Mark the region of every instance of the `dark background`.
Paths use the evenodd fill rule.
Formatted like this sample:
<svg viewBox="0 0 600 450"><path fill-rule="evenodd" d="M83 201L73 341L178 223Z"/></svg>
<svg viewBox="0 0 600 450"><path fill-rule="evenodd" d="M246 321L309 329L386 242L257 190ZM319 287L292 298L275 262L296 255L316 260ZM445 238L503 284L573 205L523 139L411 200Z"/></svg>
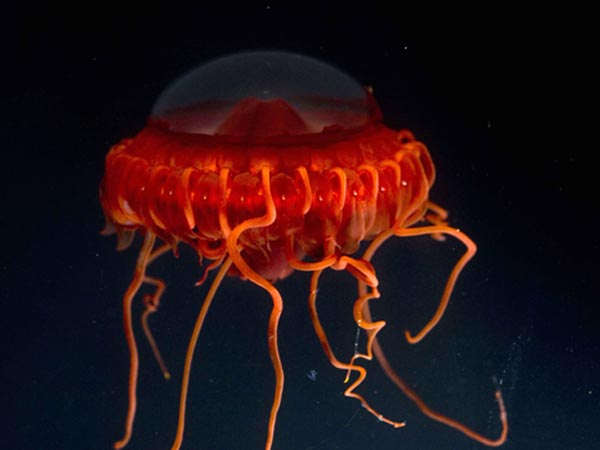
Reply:
<svg viewBox="0 0 600 450"><path fill-rule="evenodd" d="M504 6L490 9L440 10L431 5L420 11L369 4L284 7L268 2L242 7L235 4L130 8L92 5L71 8L26 6L5 13L0 140L2 146L0 295L2 314L3 449L108 449L121 434L126 407L127 352L121 326L121 297L130 280L140 240L128 252L116 253L115 240L98 235L104 223L97 192L108 147L142 128L155 98L176 76L212 58L241 50L263 48L295 51L330 62L373 87L389 127L411 129L429 147L439 172L431 198L451 211L451 223L467 232L479 245L479 253L461 276L445 319L423 343L410 347L402 339L403 328L417 329L429 319L451 266L463 249L455 242L438 243L426 238L390 240L375 258L383 296L374 307L377 317L389 322L380 339L396 368L432 407L494 437L499 431L493 380L502 385L511 427L506 449L592 449L600 447L600 373L598 334L598 205L594 195L596 139L581 139L595 125L593 116L579 113L583 107L592 106L589 65L592 59L584 11L525 11ZM298 273L278 284L286 306L280 327L281 351L287 378L273 449L480 449L484 447L439 424L427 420L389 383L375 363L368 365L370 377L360 390L383 414L408 422L401 431L379 423L354 400L343 398L343 374L329 366L313 333L306 308L308 276ZM217 296L199 343L192 375L184 449L263 449L274 380L265 344L270 302L266 294L248 283L228 278ZM170 283L160 314L151 319L154 331L174 378L165 382L142 339L138 414L130 449L169 449L175 430L180 375L186 343L206 288L192 288L201 271L193 254L185 249L178 260L166 254L150 271ZM355 330L351 315L356 289L350 276L330 272L321 279L320 313L337 353L347 359L353 350ZM306 375L316 369L316 382Z"/></svg>

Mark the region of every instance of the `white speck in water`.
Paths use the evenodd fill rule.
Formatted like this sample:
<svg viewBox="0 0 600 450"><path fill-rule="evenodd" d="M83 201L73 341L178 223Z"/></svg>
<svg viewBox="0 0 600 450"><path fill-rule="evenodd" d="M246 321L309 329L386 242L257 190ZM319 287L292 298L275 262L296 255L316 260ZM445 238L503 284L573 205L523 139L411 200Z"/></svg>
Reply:
<svg viewBox="0 0 600 450"><path fill-rule="evenodd" d="M317 380L317 377L318 373L315 369L311 369L307 374L307 377L313 382Z"/></svg>

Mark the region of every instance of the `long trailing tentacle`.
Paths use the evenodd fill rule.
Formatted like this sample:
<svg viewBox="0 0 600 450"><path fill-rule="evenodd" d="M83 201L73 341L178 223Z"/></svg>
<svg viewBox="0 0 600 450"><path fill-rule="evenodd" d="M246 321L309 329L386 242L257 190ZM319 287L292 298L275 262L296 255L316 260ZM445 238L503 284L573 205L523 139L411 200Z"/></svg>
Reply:
<svg viewBox="0 0 600 450"><path fill-rule="evenodd" d="M275 220L277 215L271 191L269 168L265 166L261 170L261 175L266 211L263 216L249 219L244 221L231 230L226 240L227 249L229 256L241 274L249 280L269 293L272 300L272 308L268 326L268 345L270 356L275 374L275 383L274 396L270 414L267 438L265 445L265 450L270 450L273 444L276 420L282 397L284 384L284 371L278 347L278 327L283 308L283 301L280 293L270 282L253 270L245 261L239 249L239 239L242 233L253 228L264 228L272 224ZM222 224L226 221L222 219Z"/></svg>
<svg viewBox="0 0 600 450"><path fill-rule="evenodd" d="M156 360L165 379L169 380L171 377L157 344L152 334L148 321L150 315L156 313L160 305L160 301L166 288L166 285L163 280L157 278L145 276L142 283L154 285L157 290L152 294L148 294L144 295L143 300L145 309L141 317L142 328ZM162 255L170 250L176 251L177 242L172 244L165 243L152 251L148 258L147 267Z"/></svg>
<svg viewBox="0 0 600 450"><path fill-rule="evenodd" d="M181 388L178 424L175 440L171 450L176 450L180 449L183 439L185 424L185 419L187 396L191 371L191 367L197 342L210 306L221 283L232 263L231 258L226 258L215 277L211 286L207 293L200 311L190 338L186 355Z"/></svg>
<svg viewBox="0 0 600 450"><path fill-rule="evenodd" d="M501 392L497 388L495 395L499 410L502 430L498 439L490 439L480 434L463 424L431 409L420 397L393 369L384 353L375 334L381 329L373 326L380 322L371 322L372 318L368 302L364 301L362 305L362 324L371 324L372 329L368 330L367 355L373 354L388 377L408 398L412 400L423 414L434 420L456 429L472 439L490 447L497 447L503 444L506 440L508 432L508 423L506 411ZM432 319L427 325L431 325L420 338L422 339L426 333L432 329L442 316L459 273L476 251L475 244L465 235L458 230L450 228L444 225L435 225L430 227L412 228L405 229L402 233L392 229L382 233L373 240L363 255L364 261L370 261L379 247L390 237L394 235L411 236L429 234L437 240L439 235L448 234L458 238L467 246L467 251L455 266L446 285L443 297L438 308L439 317ZM367 293L368 287L363 280L359 280L358 286L359 292L359 298L363 298ZM447 216L440 214L446 211L432 208L433 212L440 221L444 221Z"/></svg>
<svg viewBox="0 0 600 450"><path fill-rule="evenodd" d="M458 229L443 225L434 225L422 227L394 229L393 234L400 237L427 235L451 235L460 241L466 246L467 250L455 265L449 276L437 309L431 320L414 336L407 330L405 330L405 336L407 341L412 344L418 343L436 326L443 316L447 307L456 282L462 270L468 262L475 254L477 250L476 244L465 234Z"/></svg>
<svg viewBox="0 0 600 450"><path fill-rule="evenodd" d="M160 301L166 288L166 285L163 280L157 278L145 276L143 281L144 283L156 286L156 291L152 294L147 294L143 297L145 309L141 317L142 328L156 360L163 374L164 378L168 380L171 376L166 365L156 342L152 334L148 321L150 315L158 311L160 305Z"/></svg>
<svg viewBox="0 0 600 450"><path fill-rule="evenodd" d="M381 347L377 338L374 336L367 342L367 354L374 354L377 360L388 377L419 409L423 414L431 419L444 424L457 430L472 439L484 445L492 447L500 447L506 440L508 432L508 423L506 411L502 395L499 389L496 390L495 397L498 404L500 419L502 426L502 430L499 437L495 439L491 439L480 434L463 424L430 408L421 398L395 371L391 366ZM364 302L362 313L363 322L371 323L371 315L368 303ZM367 294L367 286L361 281L359 281L359 294L361 297Z"/></svg>
<svg viewBox="0 0 600 450"><path fill-rule="evenodd" d="M381 421L389 424L396 428L404 427L405 423L401 422L393 421L385 417L373 408L369 404L362 396L354 391L365 379L367 375L366 369L357 365L343 363L337 359L330 345L324 329L320 321L316 307L316 303L318 288L318 282L323 270L315 270L311 276L309 300L308 304L311 320L318 338L321 344L325 354L333 367L351 372L358 372L358 378L345 390L344 395L359 400L362 406ZM365 292L364 298L377 296L379 294L374 293L366 294Z"/></svg>
<svg viewBox="0 0 600 450"><path fill-rule="evenodd" d="M137 383L139 368L139 359L137 346L133 329L132 312L132 303L134 298L144 281L146 269L152 254L152 250L156 240L156 235L150 231L147 231L137 261L133 278L123 297L124 328L127 342L130 354L130 367L128 385L128 409L126 418L124 435L120 440L114 443L113 447L118 450L126 446L131 437L137 404Z"/></svg>
<svg viewBox="0 0 600 450"><path fill-rule="evenodd" d="M407 341L412 344L420 342L439 322L443 316L447 307L456 282L460 274L466 265L473 257L477 250L476 244L464 233L460 230L446 225L444 221L446 217L445 210L429 202L428 206L432 207L433 214L428 215L428 220L431 220L436 224L422 227L404 228L398 226L380 233L370 244L365 251L362 259L366 261L370 261L375 253L384 242L392 236L405 237L425 235L429 235L438 240L442 240L441 236L448 235L453 236L464 244L467 249L455 265L449 276L447 281L437 309L431 320L414 336L407 330L405 330L405 336Z"/></svg>

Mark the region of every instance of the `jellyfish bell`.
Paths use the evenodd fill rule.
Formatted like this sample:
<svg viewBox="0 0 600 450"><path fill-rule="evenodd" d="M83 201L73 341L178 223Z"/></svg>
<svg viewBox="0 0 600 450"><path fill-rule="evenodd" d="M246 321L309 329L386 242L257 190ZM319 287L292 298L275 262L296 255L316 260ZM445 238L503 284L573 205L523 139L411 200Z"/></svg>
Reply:
<svg viewBox="0 0 600 450"><path fill-rule="evenodd" d="M258 51L241 53L220 58L194 69L174 82L160 95L153 108L150 121L161 125L167 130L178 133L214 136L234 136L251 138L295 136L321 133L334 130L357 130L370 124L380 116L376 104L361 85L347 74L323 62L302 55L278 51Z"/></svg>

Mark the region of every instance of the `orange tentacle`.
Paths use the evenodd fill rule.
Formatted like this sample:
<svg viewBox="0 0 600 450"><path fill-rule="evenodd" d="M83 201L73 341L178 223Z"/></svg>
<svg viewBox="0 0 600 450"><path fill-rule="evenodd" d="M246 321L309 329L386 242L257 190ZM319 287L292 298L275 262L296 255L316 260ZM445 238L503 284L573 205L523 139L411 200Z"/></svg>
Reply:
<svg viewBox="0 0 600 450"><path fill-rule="evenodd" d="M456 263L448 279L445 287L438 307L432 319L414 336L406 329L405 336L409 343L414 344L419 342L436 326L443 316L448 304L456 282L462 270L468 262L475 254L477 250L476 244L466 235L457 229L441 225L434 225L416 228L395 229L393 233L397 236L411 236L428 235L445 234L450 235L461 241L467 248L466 252L463 255Z"/></svg>
<svg viewBox="0 0 600 450"><path fill-rule="evenodd" d="M381 421L389 424L396 428L404 427L405 423L391 420L385 417L372 407L369 404L362 396L354 391L365 379L367 375L367 371L363 367L355 365L343 363L337 359L330 345L323 327L320 321L316 307L316 301L318 289L318 280L323 270L318 270L312 273L310 288L310 292L308 305L311 319L317 335L327 358L334 367L351 372L358 372L358 378L345 390L344 395L359 400L364 408Z"/></svg>
<svg viewBox="0 0 600 450"><path fill-rule="evenodd" d="M182 380L178 421L178 425L175 439L171 450L179 450L182 444L185 425L185 417L187 397L192 363L197 342L207 314L216 293L221 283L232 263L231 259L227 257L223 263L214 280L205 298L197 319L189 342L185 360L184 370Z"/></svg>
<svg viewBox="0 0 600 450"><path fill-rule="evenodd" d="M506 411L502 395L499 389L494 393L498 406L502 429L499 437L495 439L488 438L480 434L463 424L431 409L420 397L393 369L387 359L376 336L382 327L373 326L380 322L372 323L370 309L367 301L363 301L361 305L361 328L365 328L364 324L369 324L367 328L368 338L366 356L374 355L388 377L409 399L413 401L422 413L431 419L456 429L470 438L482 444L492 447L499 447L506 441L508 430L508 423ZM414 228L409 228L401 230L389 230L382 233L373 240L363 255L363 260L370 261L379 247L394 234L400 236L413 236L427 234L448 234L455 237L465 244L467 251L456 264L448 280L437 312L434 317L417 337L421 339L435 326L442 316L457 278L463 268L476 252L476 246L468 237L458 230L442 225L435 225L430 227ZM367 297L367 285L359 277L359 299ZM445 209L431 208L443 221L446 217ZM352 362L359 356L355 355Z"/></svg>
<svg viewBox="0 0 600 450"><path fill-rule="evenodd" d="M368 344L371 348L368 353L372 351L382 368L388 377L418 408L422 413L431 419L444 424L457 430L472 439L484 445L492 447L499 447L505 442L508 434L508 424L507 415L502 395L499 389L495 391L495 396L498 406L502 429L499 437L495 439L488 438L480 434L463 424L434 410L427 405L414 390L410 388L406 382L397 374L388 361L377 339L373 337ZM364 303L363 314L364 321L370 322L371 318L370 310L367 303ZM359 295L365 295L366 287L365 283L359 282Z"/></svg>
<svg viewBox="0 0 600 450"><path fill-rule="evenodd" d="M269 419L268 431L265 450L270 450L273 444L276 420L282 397L284 384L284 373L278 346L278 325L283 309L283 301L280 293L271 283L254 271L246 262L238 249L239 239L242 233L253 228L265 228L274 222L276 218L276 211L271 192L269 168L265 166L261 170L261 174L266 210L264 216L245 220L233 229L227 238L227 248L229 256L242 275L265 290L270 294L273 304L268 326L268 347L275 375L275 383L274 396Z"/></svg>
<svg viewBox="0 0 600 450"><path fill-rule="evenodd" d="M126 446L131 437L137 404L137 396L136 392L139 367L139 357L133 329L131 306L134 298L141 286L144 280L146 268L156 239L156 235L147 230L142 247L139 254L135 269L134 276L123 298L124 328L127 342L130 354L130 367L128 389L128 397L129 401L124 434L120 440L114 443L113 447L118 450Z"/></svg>
<svg viewBox="0 0 600 450"><path fill-rule="evenodd" d="M158 289L152 294L148 294L144 296L144 301L145 309L141 317L142 328L158 364L165 379L170 379L171 377L157 344L153 336L148 323L149 316L157 311L159 307L161 298L166 288L165 282L159 279L146 276L143 281L145 283L154 285Z"/></svg>

